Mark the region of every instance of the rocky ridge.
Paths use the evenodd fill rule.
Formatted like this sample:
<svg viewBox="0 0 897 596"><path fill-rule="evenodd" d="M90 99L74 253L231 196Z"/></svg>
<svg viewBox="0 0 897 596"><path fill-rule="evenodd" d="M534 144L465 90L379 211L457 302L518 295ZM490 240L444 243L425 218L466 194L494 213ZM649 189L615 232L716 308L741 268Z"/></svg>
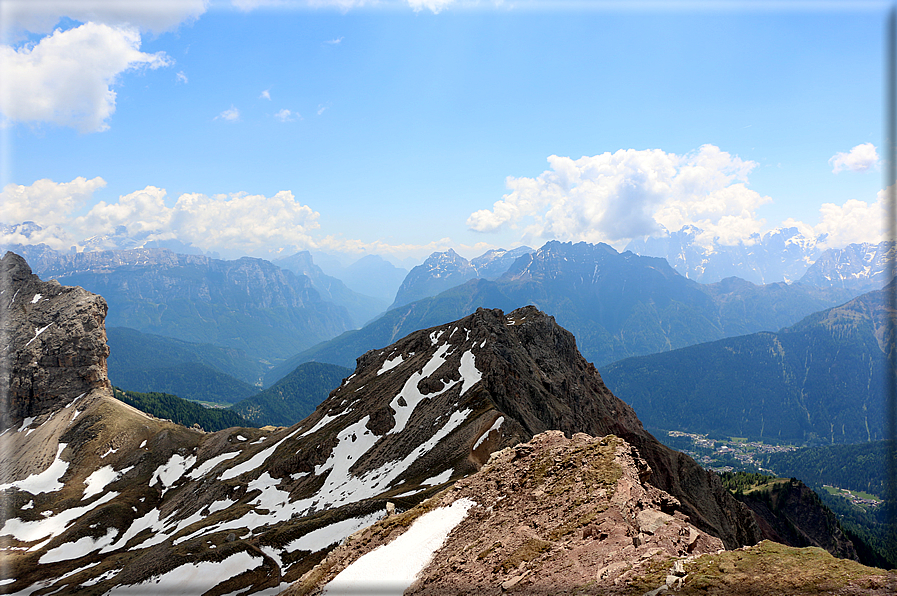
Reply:
<svg viewBox="0 0 897 596"><path fill-rule="evenodd" d="M675 497L646 483L653 470L626 441L613 436L593 438L580 432L567 439L561 431L548 431L535 436L531 441L497 451L477 473L461 480L414 509L385 519L352 535L345 545L335 550L287 591L285 595L315 594L358 559L377 548L384 548L407 530L420 515L464 501L471 503L466 515L454 528L404 594L472 593L497 595L509 590L527 593L569 593L586 587L591 593L617 593L625 591L648 571L671 567L678 558L723 550L722 541L694 527ZM381 583L359 584L352 586L362 592L382 589ZM670 586L681 583L681 576L671 574Z"/></svg>

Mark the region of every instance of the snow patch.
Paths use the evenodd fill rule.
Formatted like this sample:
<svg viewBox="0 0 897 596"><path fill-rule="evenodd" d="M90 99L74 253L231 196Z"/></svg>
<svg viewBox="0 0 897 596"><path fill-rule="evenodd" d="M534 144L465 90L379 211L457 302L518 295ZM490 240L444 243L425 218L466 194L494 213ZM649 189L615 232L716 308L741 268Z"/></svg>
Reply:
<svg viewBox="0 0 897 596"><path fill-rule="evenodd" d="M316 552L333 544L340 542L355 532L376 522L385 517L385 510L370 514L366 516L349 518L312 531L287 544L284 550L289 552L300 551Z"/></svg>
<svg viewBox="0 0 897 596"><path fill-rule="evenodd" d="M404 355L400 354L392 359L385 360L382 366L376 374L378 376L393 369L402 364Z"/></svg>
<svg viewBox="0 0 897 596"><path fill-rule="evenodd" d="M448 469L443 472L435 476L429 478L421 482L421 485L434 486L442 484L448 481L451 477L453 469Z"/></svg>
<svg viewBox="0 0 897 596"><path fill-rule="evenodd" d="M86 536L74 542L66 543L49 550L39 559L38 564L45 564L54 563L62 561L81 558L101 548L111 544L117 532L116 528L108 528L107 533L103 536L96 539L90 536Z"/></svg>
<svg viewBox="0 0 897 596"><path fill-rule="evenodd" d="M66 443L59 443L57 453L55 459L46 470L37 474L33 474L22 480L0 485L0 491L12 488L16 488L22 491L28 492L34 495L45 493L58 491L64 487L64 484L59 481L68 468L69 463L61 459L61 454L67 445Z"/></svg>
<svg viewBox="0 0 897 596"><path fill-rule="evenodd" d="M42 296L40 293L36 293L38 294L35 294L31 301L31 304L35 304L41 300Z"/></svg>
<svg viewBox="0 0 897 596"><path fill-rule="evenodd" d="M265 462L276 449L282 443L293 436L300 430L298 428L273 445L261 451L248 460L222 473L218 480L226 480L238 477L242 474L256 469L265 463Z"/></svg>
<svg viewBox="0 0 897 596"><path fill-rule="evenodd" d="M105 596L135 595L144 595L148 593L161 594L168 596L193 596L207 592L217 585L232 577L259 566L264 560L240 551L219 562L207 561L182 565L164 574L156 576L138 584L118 586L107 592Z"/></svg>
<svg viewBox="0 0 897 596"><path fill-rule="evenodd" d="M459 371L462 377L462 384L460 394L461 396L471 387L477 383L482 379L482 373L476 367L474 354L469 350L462 355L460 367Z"/></svg>
<svg viewBox="0 0 897 596"><path fill-rule="evenodd" d="M465 518L469 509L477 504L473 501L465 498L454 502L451 506L438 508L419 517L406 532L388 544L380 547L362 556L341 572L325 586L324 594L361 594L373 591L379 594L392 594L401 595L414 581L418 575L430 562L435 552L443 545L451 531Z"/></svg>
<svg viewBox="0 0 897 596"><path fill-rule="evenodd" d="M395 424L388 434L396 434L403 431L416 406L425 398L438 396L453 387L459 381L450 381L440 390L431 394L421 394L418 388L419 382L433 373L446 362L445 355L450 348L450 344L441 345L420 372L416 372L409 376L400 393L390 402L390 406L395 412ZM404 399L406 405L402 406L399 399Z"/></svg>
<svg viewBox="0 0 897 596"><path fill-rule="evenodd" d="M48 329L52 324L53 323L51 323L46 326L42 328L36 329L34 337L26 343L25 347L27 347L31 343L36 340L38 336Z"/></svg>
<svg viewBox="0 0 897 596"><path fill-rule="evenodd" d="M214 468L219 464L223 462L238 456L243 452L239 451L235 451L218 455L207 460L198 466L188 474L188 478L195 480L203 476Z"/></svg>
<svg viewBox="0 0 897 596"><path fill-rule="evenodd" d="M119 479L123 472L115 472L112 465L107 465L96 470L84 479L85 488L81 499L84 500L98 494L102 493L106 486Z"/></svg>
<svg viewBox="0 0 897 596"><path fill-rule="evenodd" d="M501 415L493 424L488 430L481 435L473 446L472 450L476 450L486 439L491 432L499 429L505 419Z"/></svg>
<svg viewBox="0 0 897 596"><path fill-rule="evenodd" d="M0 531L0 535L9 535L22 542L32 542L47 537L52 538L64 531L69 523L101 505L115 498L119 493L111 492L104 495L91 504L81 507L74 507L66 509L54 516L51 511L49 516L39 520L31 521L23 521L17 518L8 519Z"/></svg>
<svg viewBox="0 0 897 596"><path fill-rule="evenodd" d="M167 463L160 466L155 470L149 482L149 486L154 486L157 480L162 483L163 493L177 482L189 468L195 464L197 457L192 455L185 457L175 452L171 457Z"/></svg>

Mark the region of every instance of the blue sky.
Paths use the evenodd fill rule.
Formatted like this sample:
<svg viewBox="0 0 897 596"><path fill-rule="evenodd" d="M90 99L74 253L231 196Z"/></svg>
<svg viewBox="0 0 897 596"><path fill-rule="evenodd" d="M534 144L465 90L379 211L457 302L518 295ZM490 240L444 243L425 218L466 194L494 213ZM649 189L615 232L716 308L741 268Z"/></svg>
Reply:
<svg viewBox="0 0 897 596"><path fill-rule="evenodd" d="M540 245L548 239L606 241L621 249L633 237L693 223L727 244L784 224L797 225L808 235L827 233L830 246L880 239L882 174L884 18L890 3L647 3L634 10L615 3L464 3L451 0L289 3L176 1L120 3L116 13L98 1L25 3L3 0L2 94L2 223L34 220L47 230L32 239L61 249L124 225L131 236L180 240L231 258L244 254L272 257L304 249L415 258L450 247L471 258L494 246Z"/></svg>

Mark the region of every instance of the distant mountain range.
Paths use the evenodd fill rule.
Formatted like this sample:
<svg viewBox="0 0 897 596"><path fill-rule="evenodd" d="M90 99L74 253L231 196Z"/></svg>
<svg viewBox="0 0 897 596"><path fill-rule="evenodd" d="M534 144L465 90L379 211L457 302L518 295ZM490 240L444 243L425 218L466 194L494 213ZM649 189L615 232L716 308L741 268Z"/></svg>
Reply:
<svg viewBox="0 0 897 596"><path fill-rule="evenodd" d="M808 268L823 252L822 244L823 238L807 238L795 228L778 228L762 235L754 234L747 240L734 245L721 244L717 239L707 238L702 229L692 225L688 225L675 232L669 232L659 237L647 237L632 240L625 249L641 255L665 258L674 269L687 278L704 283L713 283L728 277L735 276L759 284L798 280Z"/></svg>
<svg viewBox="0 0 897 596"><path fill-rule="evenodd" d="M799 284L755 285L735 279L706 286L679 276L663 259L616 252L611 246L550 242L535 252L518 258L509 271L496 281L476 279L435 296L393 309L360 330L349 332L300 354L273 368L268 377L282 376L303 361L322 361L349 367L366 350L377 349L414 330L444 323L479 307L512 309L531 304L556 317L561 324L575 332L583 356L599 365L635 355L649 354L762 330L778 330L814 312L842 303L855 295L849 290L833 288L821 289Z"/></svg>
<svg viewBox="0 0 897 596"><path fill-rule="evenodd" d="M634 407L648 426L696 432L822 444L873 441L887 438L886 416L887 378L894 373L888 366L887 353L894 350L894 338L888 336L886 291L880 290L862 295L838 307L815 313L776 333L763 332L620 361L600 368L603 378L615 394Z"/></svg>
<svg viewBox="0 0 897 596"><path fill-rule="evenodd" d="M164 249L139 249L122 251L84 252L60 256L45 265L40 275L59 280L62 284L77 285L103 296L109 305L109 326L129 327L147 333L167 336L182 340L240 349L254 358L273 360L281 359L354 327L354 322L345 308L323 300L309 278L279 268L267 261L245 257L234 261L224 261L197 255L179 255Z"/></svg>
<svg viewBox="0 0 897 596"><path fill-rule="evenodd" d="M312 255L307 251L300 251L292 256L272 261L275 265L292 272L309 278L323 300L345 307L352 318L355 327L360 327L383 312L388 307L388 302L375 297L354 291L347 286L343 281L325 274L320 267L315 264Z"/></svg>
<svg viewBox="0 0 897 596"><path fill-rule="evenodd" d="M888 284L894 273L894 266L897 250L893 241L874 244L866 243L849 245L841 249L830 249L821 254L801 278L799 282L820 287L840 287L863 292L879 289Z"/></svg>

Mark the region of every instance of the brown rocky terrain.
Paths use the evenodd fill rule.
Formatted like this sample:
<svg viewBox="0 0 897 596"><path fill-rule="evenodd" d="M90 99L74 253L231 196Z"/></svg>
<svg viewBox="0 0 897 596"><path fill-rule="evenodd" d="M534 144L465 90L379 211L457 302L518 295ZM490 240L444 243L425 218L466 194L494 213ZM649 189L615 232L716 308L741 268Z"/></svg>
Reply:
<svg viewBox="0 0 897 596"><path fill-rule="evenodd" d="M653 472L632 446L615 436L594 438L580 433L567 440L560 431L547 431L527 442L497 452L477 473L463 479L413 509L390 516L354 534L285 592L284 596L342 593L340 582L367 554L392 548L395 554L379 558L386 572L372 574L368 583L353 584L354 593L377 593L388 585L385 580L404 565L407 552L427 548L427 544L394 546L426 516L465 501L472 502L462 520L451 528L427 563L410 582L392 584L390 593L421 594L652 594L675 591L687 594L887 594L897 575L835 558L820 548L798 549L767 542L726 552L720 540L696 529L676 498L646 482Z"/></svg>

